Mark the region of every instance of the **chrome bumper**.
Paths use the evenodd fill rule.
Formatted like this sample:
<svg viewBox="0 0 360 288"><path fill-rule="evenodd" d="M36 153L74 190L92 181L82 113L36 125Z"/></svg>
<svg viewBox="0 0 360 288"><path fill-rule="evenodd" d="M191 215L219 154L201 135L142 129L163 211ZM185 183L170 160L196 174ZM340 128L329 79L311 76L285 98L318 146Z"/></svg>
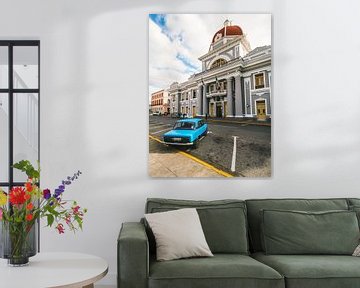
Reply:
<svg viewBox="0 0 360 288"><path fill-rule="evenodd" d="M169 145L184 146L189 146L194 144L192 142L188 143L181 143L167 142L163 142L164 144Z"/></svg>

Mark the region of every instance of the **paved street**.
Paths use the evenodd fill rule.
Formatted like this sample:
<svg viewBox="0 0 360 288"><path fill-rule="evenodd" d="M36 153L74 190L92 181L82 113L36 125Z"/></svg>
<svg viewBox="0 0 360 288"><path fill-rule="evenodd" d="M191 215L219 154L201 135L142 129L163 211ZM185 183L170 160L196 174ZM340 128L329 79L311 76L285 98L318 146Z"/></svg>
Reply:
<svg viewBox="0 0 360 288"><path fill-rule="evenodd" d="M198 159L203 161L211 166L238 177L267 177L271 176L271 126L266 126L250 125L254 123L243 123L229 120L229 119L220 120L208 119L208 135L202 139L197 149L186 147L172 148L152 139L155 138L162 139L163 133L171 130L173 125L177 119L164 116L149 116L149 133L151 137L149 140L149 153L159 153L157 155L177 153L179 150L191 155ZM188 176L192 176L190 172Z"/></svg>

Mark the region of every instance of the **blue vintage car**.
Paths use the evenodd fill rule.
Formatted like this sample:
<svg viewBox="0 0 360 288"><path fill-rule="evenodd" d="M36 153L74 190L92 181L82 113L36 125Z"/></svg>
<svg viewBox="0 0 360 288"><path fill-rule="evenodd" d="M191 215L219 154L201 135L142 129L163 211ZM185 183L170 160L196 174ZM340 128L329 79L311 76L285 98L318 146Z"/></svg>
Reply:
<svg viewBox="0 0 360 288"><path fill-rule="evenodd" d="M163 135L163 140L165 144L170 145L192 145L196 148L198 145L199 139L207 134L208 127L206 123L202 119L194 118L188 119L183 119L176 122L172 130L164 134Z"/></svg>

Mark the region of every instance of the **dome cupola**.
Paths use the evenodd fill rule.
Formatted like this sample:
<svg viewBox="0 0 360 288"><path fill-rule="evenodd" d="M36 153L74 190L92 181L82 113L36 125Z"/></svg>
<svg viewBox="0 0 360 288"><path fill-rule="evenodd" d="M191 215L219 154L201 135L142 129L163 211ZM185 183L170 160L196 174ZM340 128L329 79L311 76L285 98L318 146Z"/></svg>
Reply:
<svg viewBox="0 0 360 288"><path fill-rule="evenodd" d="M212 43L214 43L226 36L241 36L243 35L243 31L242 30L239 26L235 25L231 25L231 23L229 20L225 20L224 25L224 27L217 31L214 35L212 41Z"/></svg>

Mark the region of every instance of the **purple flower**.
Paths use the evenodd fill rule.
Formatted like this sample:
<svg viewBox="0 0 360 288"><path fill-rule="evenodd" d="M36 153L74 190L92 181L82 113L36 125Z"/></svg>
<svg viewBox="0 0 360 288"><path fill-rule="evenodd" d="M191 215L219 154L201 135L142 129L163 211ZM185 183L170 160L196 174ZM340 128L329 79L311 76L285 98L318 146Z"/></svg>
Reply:
<svg viewBox="0 0 360 288"><path fill-rule="evenodd" d="M43 192L43 196L46 200L50 198L51 197L51 193L49 189L44 189Z"/></svg>
<svg viewBox="0 0 360 288"><path fill-rule="evenodd" d="M65 190L67 185L71 185L72 181L76 180L82 173L79 169L71 178L71 176L67 176L66 180L62 180L61 185L59 185L57 189L55 189L54 193L54 197L59 200L60 196Z"/></svg>
<svg viewBox="0 0 360 288"><path fill-rule="evenodd" d="M59 198L59 197L64 191L65 190L59 189L55 189L54 196L55 198Z"/></svg>

